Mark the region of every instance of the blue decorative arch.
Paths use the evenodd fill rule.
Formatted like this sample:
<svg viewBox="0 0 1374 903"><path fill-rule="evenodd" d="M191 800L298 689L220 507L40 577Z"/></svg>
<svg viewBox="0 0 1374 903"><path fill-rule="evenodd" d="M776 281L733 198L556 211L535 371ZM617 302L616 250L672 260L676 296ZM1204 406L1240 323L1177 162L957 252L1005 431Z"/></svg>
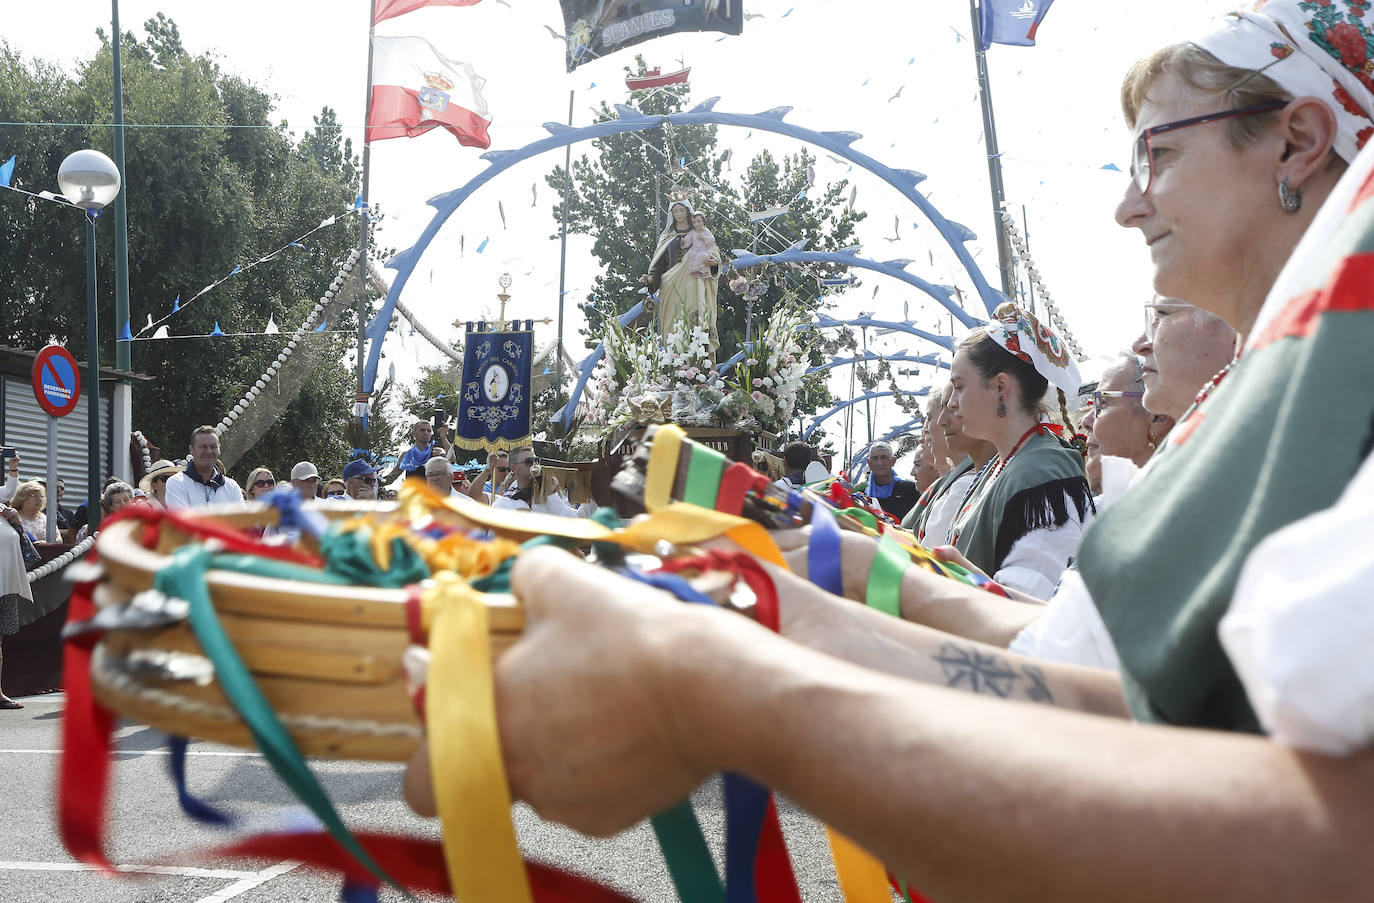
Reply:
<svg viewBox="0 0 1374 903"><path fill-rule="evenodd" d="M680 125L727 125L773 132L818 146L879 176L917 206L947 242L973 282L989 313L1007 297L987 283L964 244L977 236L964 225L948 220L916 189L926 176L916 171L890 168L850 146L863 135L846 131L821 132L783 122L791 107L781 107L756 114L738 114L714 112L718 97L708 99L687 112L668 115L646 115L628 105L614 105L618 118L578 128L551 122L543 125L550 135L518 149L490 151L481 156L491 165L460 188L436 196L427 202L436 212L413 245L395 255L385 264L397 274L378 313L364 331L370 342L361 390L370 394L375 384L382 346L398 300L420 259L447 220L479 188L514 165L545 152L584 141L617 134L649 130L665 123ZM911 282L901 267L874 262L872 267ZM604 348L587 358L578 387L584 384ZM566 429L576 402L574 396L557 417ZM939 287L929 286L937 299Z"/></svg>
<svg viewBox="0 0 1374 903"><path fill-rule="evenodd" d="M859 257L856 248L833 252L805 251L799 243L786 251L768 255L757 255L744 250L734 250L733 269L745 269L766 263L787 264L834 263L849 267L872 270L901 280L921 290L939 303L969 329L984 322L970 315L955 302L956 294L953 286L935 285L907 272L905 268L914 262L906 258L880 262Z"/></svg>

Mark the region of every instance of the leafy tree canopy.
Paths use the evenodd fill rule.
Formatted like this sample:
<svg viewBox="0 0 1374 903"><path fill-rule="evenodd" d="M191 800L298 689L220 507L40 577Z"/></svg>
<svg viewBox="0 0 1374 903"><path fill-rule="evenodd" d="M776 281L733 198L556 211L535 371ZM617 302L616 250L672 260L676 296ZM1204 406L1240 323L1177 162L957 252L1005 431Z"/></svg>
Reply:
<svg viewBox="0 0 1374 903"><path fill-rule="evenodd" d="M211 56L188 54L174 22L161 14L145 23L145 37L125 33L122 49L128 223L130 318L133 330L170 312L174 297L183 299L348 208L358 189L359 164L331 109L325 107L301 140L271 119L276 97L237 75L224 72ZM57 168L67 154L87 146L113 155L111 47L102 32L103 47L70 74L45 61L26 59L0 39L0 120L27 124L0 127L0 151L18 156L14 184L32 191L55 188ZM77 212L7 192L0 199L0 286L4 294L3 341L32 349L54 340L80 350L86 345L84 223ZM132 368L158 378L134 391L134 426L175 456L194 425L217 421L282 349L286 336L134 342ZM207 334L217 321L223 332L259 332L270 316L286 331L303 320L358 240L357 230L344 220L311 236L304 250L294 249L222 283L167 323L174 335ZM265 464L280 471L305 457L332 471L348 457L346 436L354 379L346 360L357 325L351 310L310 341L329 343L319 368L269 432L244 456L239 468ZM97 224L101 361L113 362L115 349L113 215Z"/></svg>

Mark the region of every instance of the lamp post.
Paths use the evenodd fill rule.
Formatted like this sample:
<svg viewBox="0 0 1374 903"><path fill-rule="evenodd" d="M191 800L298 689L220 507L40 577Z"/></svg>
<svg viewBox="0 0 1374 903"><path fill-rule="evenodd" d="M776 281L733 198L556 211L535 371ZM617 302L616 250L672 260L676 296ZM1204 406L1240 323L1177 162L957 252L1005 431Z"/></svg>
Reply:
<svg viewBox="0 0 1374 903"><path fill-rule="evenodd" d="M95 222L101 210L115 199L121 187L120 172L114 161L104 154L91 148L71 153L59 166L58 183L62 194L73 204L85 210L87 230L88 408L89 419L88 456L88 531L93 535L100 519L100 495L101 489L100 452L98 320L96 270L96 241Z"/></svg>

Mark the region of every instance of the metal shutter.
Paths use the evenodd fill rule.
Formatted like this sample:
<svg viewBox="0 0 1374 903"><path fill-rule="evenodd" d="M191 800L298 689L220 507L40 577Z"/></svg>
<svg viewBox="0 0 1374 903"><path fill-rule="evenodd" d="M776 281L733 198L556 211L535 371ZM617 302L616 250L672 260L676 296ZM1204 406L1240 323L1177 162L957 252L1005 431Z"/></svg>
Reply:
<svg viewBox="0 0 1374 903"><path fill-rule="evenodd" d="M13 377L4 377L4 414L3 445L17 448L22 459L20 470L20 479L46 476L46 435L48 415L38 406L30 381ZM74 411L57 421L57 440L58 448L57 473L66 485L64 507L75 507L86 497L88 454L88 405L86 389L83 381L82 394ZM110 442L111 391L102 391L100 410L102 484L104 476L110 472Z"/></svg>

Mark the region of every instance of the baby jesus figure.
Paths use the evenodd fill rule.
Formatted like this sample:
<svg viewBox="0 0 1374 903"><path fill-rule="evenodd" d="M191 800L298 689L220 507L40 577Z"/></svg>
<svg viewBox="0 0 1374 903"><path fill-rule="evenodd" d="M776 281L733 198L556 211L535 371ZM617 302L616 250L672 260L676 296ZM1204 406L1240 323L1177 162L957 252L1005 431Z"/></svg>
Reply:
<svg viewBox="0 0 1374 903"><path fill-rule="evenodd" d="M720 265L719 250L713 235L706 227L706 219L702 213L694 213L691 218L692 230L682 236L681 245L687 258L688 273L693 277L707 279L714 278L710 268Z"/></svg>

